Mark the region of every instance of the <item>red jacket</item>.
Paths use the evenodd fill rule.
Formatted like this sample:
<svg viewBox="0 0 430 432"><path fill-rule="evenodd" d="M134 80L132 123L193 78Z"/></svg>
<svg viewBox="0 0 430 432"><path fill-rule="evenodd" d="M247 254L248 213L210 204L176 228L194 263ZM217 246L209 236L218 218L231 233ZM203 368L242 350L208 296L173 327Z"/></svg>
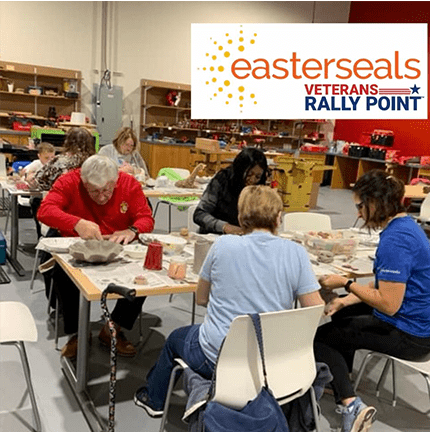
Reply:
<svg viewBox="0 0 430 432"><path fill-rule="evenodd" d="M63 237L69 237L78 236L74 228L81 218L98 224L102 235L112 234L116 231L124 230L133 225L141 232L152 232L154 225L154 219L140 184L133 176L120 172L113 195L105 205L99 205L88 195L80 176L82 169L78 168L62 175L57 179L52 188L42 202L37 215L38 220L50 227L58 229Z"/></svg>

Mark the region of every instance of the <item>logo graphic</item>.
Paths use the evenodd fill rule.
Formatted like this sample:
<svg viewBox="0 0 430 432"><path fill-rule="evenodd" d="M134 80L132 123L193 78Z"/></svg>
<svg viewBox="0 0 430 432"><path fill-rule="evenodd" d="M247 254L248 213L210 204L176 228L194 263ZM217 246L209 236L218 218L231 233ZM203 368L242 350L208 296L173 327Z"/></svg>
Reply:
<svg viewBox="0 0 430 432"><path fill-rule="evenodd" d="M427 119L427 24L192 24L192 118L197 119L285 119L292 118L313 119L318 118L355 119Z"/></svg>

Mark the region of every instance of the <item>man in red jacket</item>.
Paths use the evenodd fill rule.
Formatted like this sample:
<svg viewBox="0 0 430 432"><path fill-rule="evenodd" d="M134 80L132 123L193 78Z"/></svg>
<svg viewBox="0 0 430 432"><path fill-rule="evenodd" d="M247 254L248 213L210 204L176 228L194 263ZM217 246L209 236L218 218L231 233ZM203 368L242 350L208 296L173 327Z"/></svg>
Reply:
<svg viewBox="0 0 430 432"><path fill-rule="evenodd" d="M47 196L43 199L37 215L39 221L57 230L61 236L68 237L78 236L84 239L108 239L117 243L127 244L134 240L139 233L152 232L154 225L151 209L138 181L128 174L118 171L116 164L106 156L95 155L88 158L81 167L62 175L54 184ZM79 302L79 290L61 268L57 264L54 269L53 279L55 292L58 296L63 313L65 334L73 335L62 350L62 355L71 358L77 357L77 337ZM118 300L111 316L119 331L121 326L130 330L140 313L145 297L139 297L130 302L124 299ZM135 348L120 331L117 338L117 350L119 355L132 356L136 354ZM110 346L110 334L106 324L98 335L100 340L105 346Z"/></svg>

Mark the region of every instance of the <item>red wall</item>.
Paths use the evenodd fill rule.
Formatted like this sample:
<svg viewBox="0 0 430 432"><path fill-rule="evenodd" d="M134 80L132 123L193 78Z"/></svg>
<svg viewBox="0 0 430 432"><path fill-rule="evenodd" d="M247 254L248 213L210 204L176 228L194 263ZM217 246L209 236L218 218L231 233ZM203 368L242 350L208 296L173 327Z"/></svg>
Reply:
<svg viewBox="0 0 430 432"><path fill-rule="evenodd" d="M395 134L394 149L398 149L403 156L415 155L419 156L430 155L430 120L337 120L334 131L334 139L344 140L350 142L359 142L362 132L370 132L376 129L392 130ZM430 23L430 2L384 1L351 1L349 23Z"/></svg>

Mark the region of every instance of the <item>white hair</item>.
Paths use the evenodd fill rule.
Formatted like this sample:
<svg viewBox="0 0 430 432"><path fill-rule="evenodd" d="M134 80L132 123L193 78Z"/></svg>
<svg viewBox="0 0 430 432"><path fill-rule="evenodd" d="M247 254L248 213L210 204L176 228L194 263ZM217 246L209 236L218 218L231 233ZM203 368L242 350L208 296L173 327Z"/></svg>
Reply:
<svg viewBox="0 0 430 432"><path fill-rule="evenodd" d="M81 171L81 178L84 183L88 183L96 187L100 188L104 187L108 183L117 180L118 176L118 169L117 165L113 160L106 156L96 154L86 159L82 166Z"/></svg>

